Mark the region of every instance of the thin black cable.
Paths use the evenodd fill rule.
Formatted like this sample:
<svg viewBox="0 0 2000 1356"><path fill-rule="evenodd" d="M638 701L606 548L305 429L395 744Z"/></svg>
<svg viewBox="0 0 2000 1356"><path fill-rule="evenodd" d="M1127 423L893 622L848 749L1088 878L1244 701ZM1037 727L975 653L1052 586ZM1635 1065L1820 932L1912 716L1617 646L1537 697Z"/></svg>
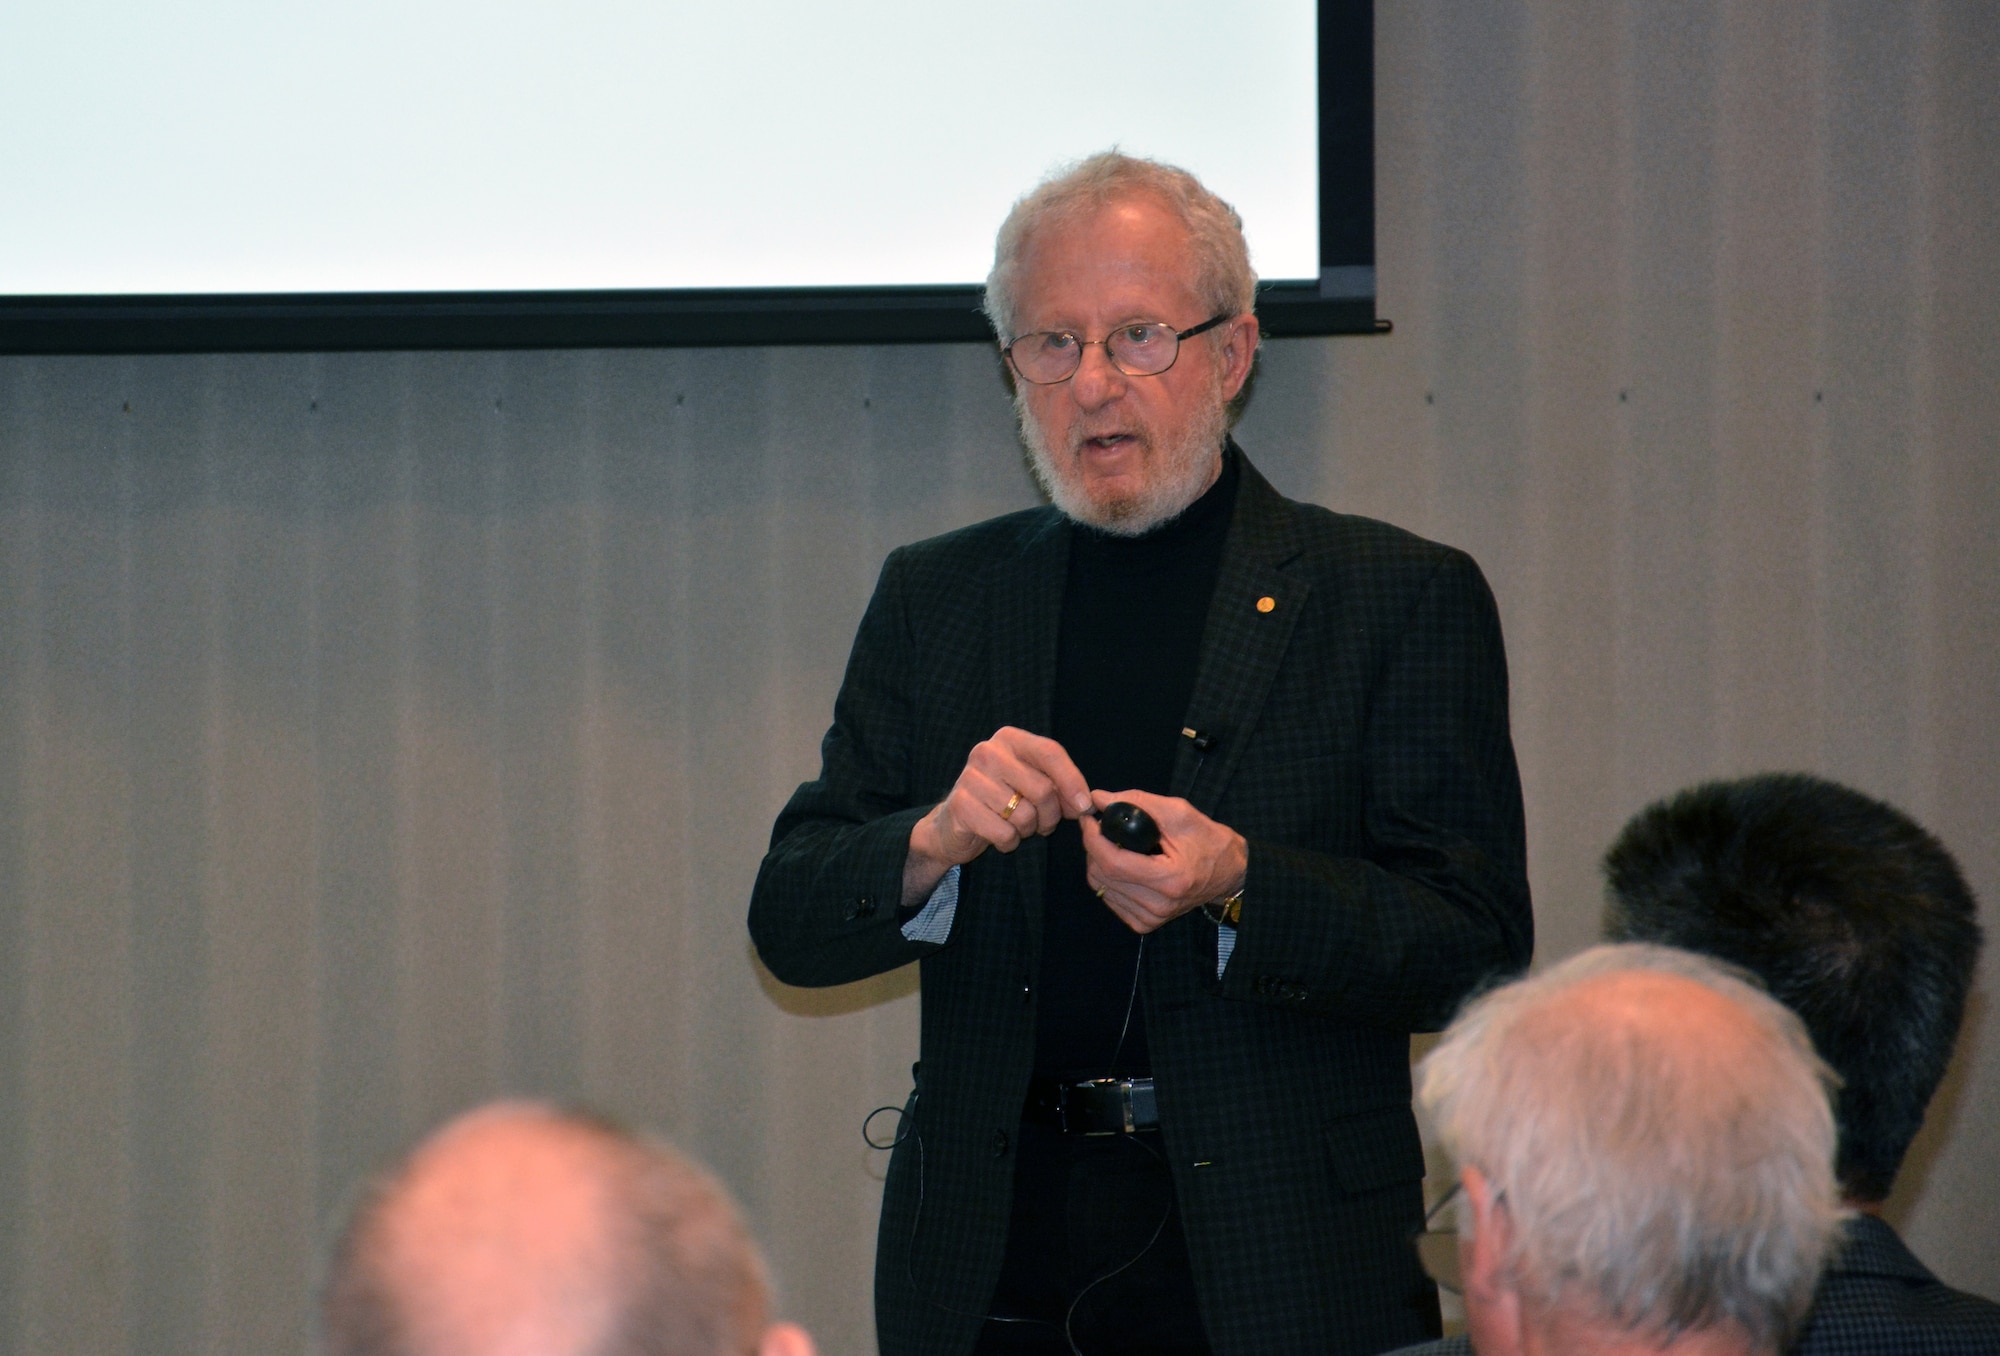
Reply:
<svg viewBox="0 0 2000 1356"><path fill-rule="evenodd" d="M1133 1012L1135 1008L1146 939L1142 933L1139 937L1127 1007L1119 1036L1107 1068L1106 1078L1114 1077L1117 1061L1128 1035Z"/></svg>
<svg viewBox="0 0 2000 1356"><path fill-rule="evenodd" d="M1033 1324L1053 1328L1057 1325L1045 1319L1005 1316L954 1307L931 1295L914 1275L915 1243L920 1227L925 1197L925 1156L923 1139L916 1120L921 1094L914 1093L907 1112L894 1106L879 1106L864 1119L861 1133L867 1145L879 1151L893 1150L912 1137L917 1151L918 1195L905 1255L905 1275L913 1291L928 1303L955 1316L976 1318L986 1322ZM1083 1356L1072 1332L1074 1316L1085 1295L1135 1265L1156 1245L1174 1209L1171 1197L1143 1247L1122 1263L1087 1282L1070 1301L1060 1329L1073 1356ZM1113 1071L1128 1035L1142 970L1146 936L1140 934L1124 1021L1109 1065ZM902 1114L895 1137L886 1144L877 1144L867 1129L876 1115L893 1110ZM1120 1132L1119 1137L1135 1144L1165 1167L1165 1158L1134 1134Z"/></svg>
<svg viewBox="0 0 2000 1356"><path fill-rule="evenodd" d="M918 1198L906 1251L905 1273L913 1291L933 1306L956 1316L973 1317L985 1322L1037 1325L1054 1328L1055 1324L1045 1319L999 1315L988 1312L961 1309L945 1303L930 1293L914 1276L915 1240L919 1231L925 1195L924 1180L924 1146L920 1131L912 1131L918 1155ZM1144 1245L1125 1261L1087 1282L1072 1299L1064 1314L1061 1332L1073 1356L1084 1356L1073 1334L1073 1321L1080 1303L1091 1291L1137 1264L1157 1243L1174 1210L1173 1202L1170 1198ZM1120 1134L1120 1138L1138 1146L1165 1168L1167 1162L1160 1153L1133 1134Z"/></svg>
<svg viewBox="0 0 2000 1356"><path fill-rule="evenodd" d="M903 1108L895 1105L884 1105L876 1108L865 1117L860 1134L869 1148L879 1151L890 1151L900 1146L908 1134L903 1124ZM871 1135L869 1128L875 1118L885 1112L894 1112L898 1114L899 1120L896 1134L886 1143L877 1143Z"/></svg>
<svg viewBox="0 0 2000 1356"><path fill-rule="evenodd" d="M928 1303L954 1316L971 1317L987 1322L1036 1324L1051 1328L1057 1326L1046 1320L1027 1317L1012 1317L961 1309L945 1303L930 1293L914 1276L915 1242L920 1226L925 1196L924 1177L925 1154L921 1131L913 1131L917 1151L918 1197L906 1250L905 1263L906 1277L913 1291Z"/></svg>
<svg viewBox="0 0 2000 1356"><path fill-rule="evenodd" d="M890 1151L913 1139L917 1154L918 1196L905 1257L905 1272L912 1291L934 1306L953 1315L1003 1323L1034 1323L1053 1328L1056 1324L1042 1319L1009 1317L955 1308L936 1298L916 1278L914 1272L915 1241L920 1228L925 1196L925 1151L917 1119L921 1096L920 1092L914 1092L907 1109L887 1104L874 1109L865 1119L860 1130L865 1143L873 1150ZM876 1116L889 1111L897 1112L900 1118L895 1136L886 1143L877 1142L868 1129Z"/></svg>
<svg viewBox="0 0 2000 1356"><path fill-rule="evenodd" d="M1074 1316L1084 1297L1092 1290L1138 1263L1158 1241L1174 1209L1174 1202L1171 1194L1145 1245L1124 1263L1087 1283L1072 1300L1065 1314L1063 1325L1063 1334L1073 1356L1083 1356L1073 1335L1072 1328ZM1121 1137L1137 1145L1153 1157L1163 1168L1167 1167L1164 1157L1134 1135L1126 1134Z"/></svg>
<svg viewBox="0 0 2000 1356"><path fill-rule="evenodd" d="M1064 1315L1063 1334L1073 1356L1083 1356L1072 1332L1074 1316L1084 1297L1092 1290L1137 1264L1157 1242L1174 1209L1171 1197L1146 1243L1126 1261L1086 1283L1073 1298ZM1107 1068L1106 1078L1114 1077L1119 1055L1128 1036L1142 972L1146 935L1139 935L1128 1002L1119 1036ZM1134 1134L1126 1133L1119 1136L1140 1147L1164 1167L1166 1162L1159 1153Z"/></svg>

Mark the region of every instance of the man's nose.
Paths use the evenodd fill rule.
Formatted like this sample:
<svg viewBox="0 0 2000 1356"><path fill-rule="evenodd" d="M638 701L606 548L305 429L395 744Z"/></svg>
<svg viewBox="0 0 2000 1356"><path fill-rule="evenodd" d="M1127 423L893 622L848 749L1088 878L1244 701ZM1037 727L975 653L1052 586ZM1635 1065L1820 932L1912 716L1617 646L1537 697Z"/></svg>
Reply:
<svg viewBox="0 0 2000 1356"><path fill-rule="evenodd" d="M1121 395L1130 379L1110 359L1106 345L1092 342L1083 348L1077 372L1071 377L1072 395L1079 405L1086 410L1100 407Z"/></svg>

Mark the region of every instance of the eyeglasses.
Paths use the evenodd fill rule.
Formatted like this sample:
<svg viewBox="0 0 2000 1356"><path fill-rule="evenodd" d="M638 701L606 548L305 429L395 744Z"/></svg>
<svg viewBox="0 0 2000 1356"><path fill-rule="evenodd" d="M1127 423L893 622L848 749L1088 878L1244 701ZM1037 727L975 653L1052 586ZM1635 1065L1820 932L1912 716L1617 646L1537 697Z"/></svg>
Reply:
<svg viewBox="0 0 2000 1356"><path fill-rule="evenodd" d="M1456 1227L1445 1230L1434 1229L1434 1221L1447 1210L1460 1194L1462 1185L1455 1183L1449 1191L1436 1202L1426 1214L1423 1231L1414 1236L1413 1241L1421 1267L1439 1286L1454 1295L1462 1293L1460 1235Z"/></svg>
<svg viewBox="0 0 2000 1356"><path fill-rule="evenodd" d="M1101 340L1087 341L1070 331L1044 331L1018 336L1003 350L1017 375L1034 384L1057 384L1071 378L1079 369L1084 348L1101 342L1111 363L1123 374L1136 377L1162 374L1174 365L1181 341L1206 332L1232 317L1225 312L1188 329L1176 332L1164 321L1143 321L1120 326Z"/></svg>

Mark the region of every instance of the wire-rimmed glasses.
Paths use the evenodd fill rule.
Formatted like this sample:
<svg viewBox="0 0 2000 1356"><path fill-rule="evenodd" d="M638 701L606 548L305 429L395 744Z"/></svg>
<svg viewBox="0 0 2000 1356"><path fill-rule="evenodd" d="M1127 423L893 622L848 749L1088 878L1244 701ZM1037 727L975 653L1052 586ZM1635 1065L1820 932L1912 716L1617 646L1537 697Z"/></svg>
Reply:
<svg viewBox="0 0 2000 1356"><path fill-rule="evenodd" d="M1447 1211L1460 1194L1461 1184L1456 1183L1427 1211L1423 1230L1412 1239L1422 1269L1441 1287L1453 1295L1462 1293L1460 1234L1454 1222L1447 1220L1448 1228L1435 1227L1439 1217Z"/></svg>
<svg viewBox="0 0 2000 1356"><path fill-rule="evenodd" d="M1069 379L1079 370L1084 349L1093 344L1102 344L1111 363L1123 374L1136 377L1162 374L1174 365L1182 341L1208 331L1232 317L1225 312L1185 330L1176 331L1165 321L1138 321L1119 326L1101 340L1083 340L1073 331L1040 331L1018 336L1003 349L1016 375L1033 384L1057 384Z"/></svg>

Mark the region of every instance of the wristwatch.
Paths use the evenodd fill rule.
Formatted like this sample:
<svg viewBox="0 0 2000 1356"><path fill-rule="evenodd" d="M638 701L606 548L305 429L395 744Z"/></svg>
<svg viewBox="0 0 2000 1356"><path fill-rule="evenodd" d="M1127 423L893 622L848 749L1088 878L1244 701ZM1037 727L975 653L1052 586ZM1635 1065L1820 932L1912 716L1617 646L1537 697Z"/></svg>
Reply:
<svg viewBox="0 0 2000 1356"><path fill-rule="evenodd" d="M1244 890L1240 888L1236 892L1225 897L1208 902L1202 906L1209 918L1218 925L1239 926L1243 902Z"/></svg>

